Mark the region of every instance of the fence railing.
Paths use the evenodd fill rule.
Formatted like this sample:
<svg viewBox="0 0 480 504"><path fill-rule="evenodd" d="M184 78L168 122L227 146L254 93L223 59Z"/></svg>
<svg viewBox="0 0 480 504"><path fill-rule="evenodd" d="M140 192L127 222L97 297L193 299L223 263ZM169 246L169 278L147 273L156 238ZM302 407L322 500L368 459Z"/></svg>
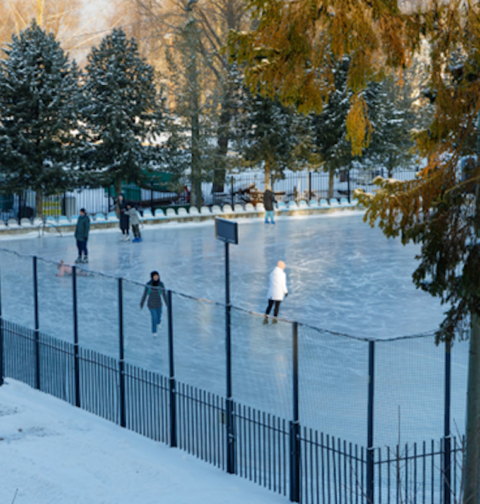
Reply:
<svg viewBox="0 0 480 504"><path fill-rule="evenodd" d="M332 179L327 172L289 172L280 179L271 179L272 187L276 194L277 200L286 202L304 200L338 198L346 197L350 200L355 189L360 188L367 191L372 188L374 179L377 175L389 176L385 169L365 170L352 169L339 172ZM81 188L43 197L43 217L52 217L78 215L80 209L85 208L89 214L107 213L115 209L115 191L113 187L105 188ZM222 192L214 192L214 184L210 182L202 182L202 196L204 205L240 204L261 202L265 186L265 174L252 172L241 173L228 175L224 183ZM155 190L155 186L141 188L132 184L124 186L125 197L141 210L172 207L190 206L190 186L187 181L183 190L178 193ZM6 222L10 218L19 219L36 217L36 193L32 191L25 191L16 195L0 195L0 218ZM408 180L415 178L416 170L397 169L391 174L395 179Z"/></svg>
<svg viewBox="0 0 480 504"><path fill-rule="evenodd" d="M88 313L88 322L80 319L82 300L78 295L80 280L85 280L74 267L70 286L73 342L45 334L40 328L42 298L53 295L43 284L52 280L42 275L42 265L51 262L13 254L31 262L32 297L26 297L25 285L21 290L23 303L31 301L33 328L9 320L8 302L20 305L5 273L11 253L1 253L3 302L0 307L0 386L4 376L11 377L150 438L184 450L220 468L251 480L296 502L315 503L336 503L427 502L447 504L458 501L461 495L464 441L452 437L449 423L444 424L444 434L435 441L382 445L375 442L375 392L382 389L375 377L382 372L378 359L388 341L348 338L319 331L309 344L319 345L329 364L335 364L334 352L351 344L365 345L366 354L359 364L365 368L365 410L359 411L347 394L360 376L355 372L352 382L338 388L335 382L310 381L316 377L299 372L308 364L306 354L299 351L312 328L280 320L276 327L283 325L288 331L276 333L275 347L286 345L281 354L272 354L257 336L266 338L265 327L254 314L241 310L232 317L232 338L248 334L250 344L258 345L242 361L231 359L246 383L256 364L267 367L266 359L280 358L281 363L274 376L278 394L284 394L290 404L283 404L283 413L274 413L262 394L273 395L268 382L257 370L253 385L256 390L235 388L229 408L225 395L188 383L189 375L177 371L186 349L199 353L198 340L190 340L193 328L196 337L216 341L219 337L215 331L202 332L207 324L222 326L214 306L224 313L224 305L209 303L168 291L167 322L168 336L163 343L163 372L155 371L129 357L134 327L129 319L130 303L145 286L122 279L108 278L109 284L116 287L117 351L115 356L88 347L89 339L82 340L79 323L87 324L96 339L95 313ZM315 399L314 388L332 387L332 399L347 410L346 420L329 410L334 403ZM332 412L333 420L343 425L344 437L311 424ZM452 349L444 350L442 363L446 391L450 386ZM358 422L363 424L365 444L352 442ZM451 408L449 394L445 393L441 419L448 419ZM313 399L316 415L304 415L301 405ZM231 348L234 355L246 351L246 339ZM207 370L208 361L201 357L201 365L193 371L196 376ZM343 375L355 363L343 354ZM404 338L394 342L406 346L422 338ZM102 315L109 325L105 293L103 298ZM195 368L199 364L187 356L187 365ZM390 373L396 372L389 355L388 368ZM62 322L62 333L68 339L68 329ZM315 360L310 366L329 366ZM255 362L254 356L263 353L263 357ZM192 303L200 303L196 314ZM103 339L109 333L100 328ZM227 431L228 419L234 428ZM225 354L217 360L229 361ZM416 355L419 346L411 348Z"/></svg>

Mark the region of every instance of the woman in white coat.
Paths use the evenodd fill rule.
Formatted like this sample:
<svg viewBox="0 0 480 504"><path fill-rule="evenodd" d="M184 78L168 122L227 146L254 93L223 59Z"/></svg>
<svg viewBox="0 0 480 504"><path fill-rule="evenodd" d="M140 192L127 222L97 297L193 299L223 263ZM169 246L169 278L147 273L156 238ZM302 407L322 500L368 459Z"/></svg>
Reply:
<svg viewBox="0 0 480 504"><path fill-rule="evenodd" d="M280 304L288 294L285 271L285 263L282 261L278 261L277 265L271 273L270 278L268 296L268 306L265 315L264 324L268 324L268 316L270 313L273 306L274 306L274 316L273 323L277 322L276 318L278 315Z"/></svg>

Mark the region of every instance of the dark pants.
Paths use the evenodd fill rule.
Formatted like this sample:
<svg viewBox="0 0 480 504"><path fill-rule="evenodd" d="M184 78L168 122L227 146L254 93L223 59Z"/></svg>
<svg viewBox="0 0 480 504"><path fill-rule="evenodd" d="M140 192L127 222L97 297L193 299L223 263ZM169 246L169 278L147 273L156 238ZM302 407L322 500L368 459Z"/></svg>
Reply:
<svg viewBox="0 0 480 504"><path fill-rule="evenodd" d="M141 238L140 227L138 224L132 224L132 228L133 232L135 238Z"/></svg>
<svg viewBox="0 0 480 504"><path fill-rule="evenodd" d="M281 301L269 299L268 302L268 306L266 311L266 315L269 315L273 306L274 305L275 305L274 312L274 317L277 317L278 315L279 310Z"/></svg>
<svg viewBox="0 0 480 504"><path fill-rule="evenodd" d="M77 240L77 244L78 252L79 256L82 256L82 252L85 257L87 257L88 256L87 243L88 242L84 241Z"/></svg>
<svg viewBox="0 0 480 504"><path fill-rule="evenodd" d="M127 228L122 228L121 230L123 235L129 235L129 229Z"/></svg>

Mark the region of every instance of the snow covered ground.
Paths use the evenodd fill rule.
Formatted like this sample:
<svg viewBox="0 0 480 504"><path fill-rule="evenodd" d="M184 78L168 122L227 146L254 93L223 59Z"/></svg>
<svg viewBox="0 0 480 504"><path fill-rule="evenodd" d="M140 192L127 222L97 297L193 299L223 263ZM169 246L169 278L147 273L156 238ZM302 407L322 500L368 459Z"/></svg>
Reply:
<svg viewBox="0 0 480 504"><path fill-rule="evenodd" d="M437 300L415 289L411 281L418 246L403 247L399 241L387 240L378 229L372 229L361 221L363 213L354 211L320 216L280 217L274 227L250 218L239 222L239 246L231 246L232 304L258 313L265 310L269 273L279 259L286 261L290 294L281 307L281 316L327 330L321 332L301 325L299 330L300 418L303 425L365 446L368 378L368 343L335 335L330 330L365 338L382 339L434 330L442 318L442 309ZM168 289L219 302L224 300L224 246L214 238L213 221L203 223L175 224L145 227L143 244L121 243L118 230L92 232L90 243L90 269L144 283L152 269L158 269ZM444 349L433 344L433 338L376 343L375 445L394 445L400 434L401 441L423 441L443 435L443 389ZM292 412L292 364L291 324L262 325L262 317L235 310L232 314L233 395L236 401L290 420ZM180 381L224 396L225 389L224 307L173 295L176 377ZM78 278L79 332L81 346L118 357L118 329L117 284L114 278L87 276ZM158 339L151 338L149 312L138 308L143 286L124 282L124 319L127 362L168 375L166 319ZM72 342L73 338L71 278L55 278L56 265L38 261L40 326L43 333ZM2 311L8 320L33 328L32 259L1 253ZM77 252L72 235L60 237L2 239L1 246L26 254L73 262ZM459 432L463 432L468 343L455 344L452 357L453 389L452 415Z"/></svg>
<svg viewBox="0 0 480 504"><path fill-rule="evenodd" d="M276 504L285 503L287 499L236 476L232 476L181 451L150 440L93 415L8 378L6 384L0 388L0 457L2 461L0 495L0 502L7 504L50 504L54 503L83 504L156 504L160 503L171 504Z"/></svg>

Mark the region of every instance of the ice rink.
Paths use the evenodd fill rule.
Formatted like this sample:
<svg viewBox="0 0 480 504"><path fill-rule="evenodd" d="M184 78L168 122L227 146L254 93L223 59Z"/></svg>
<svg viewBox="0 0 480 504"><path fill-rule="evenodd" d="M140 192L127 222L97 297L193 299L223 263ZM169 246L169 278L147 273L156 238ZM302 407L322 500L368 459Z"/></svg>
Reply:
<svg viewBox="0 0 480 504"><path fill-rule="evenodd" d="M326 330L321 332L301 325L299 332L300 386L300 419L303 425L365 446L367 427L368 344L364 341L333 335L332 331L362 338L383 339L432 331L439 325L444 310L437 300L414 288L411 277L419 247L401 245L400 240L387 240L380 231L362 223L363 213L354 211L328 215L278 218L276 225L264 225L260 219L239 220L239 246L230 246L232 305L257 312L265 311L269 274L279 259L286 261L289 295L281 305L280 317ZM201 223L178 224L144 227L142 244L121 243L119 230L91 232L88 269L142 283L148 281L150 270L158 270L168 290L222 303L224 299L224 244L215 240L213 221ZM392 445L398 441L423 441L443 435L443 388L444 348L434 346L433 338L376 343L375 445ZM233 391L236 401L285 418L291 418L291 325L285 322L264 326L261 318L235 309L232 314ZM214 303L201 302L173 294L176 379L224 396L225 380L224 308ZM79 330L81 345L116 357L118 353L118 303L116 279L103 276L78 276ZM166 316L158 339L151 337L149 311L138 307L144 288L134 283L124 282L126 358L130 363L168 375ZM40 331L65 340L73 341L72 278L57 278L55 264L38 260ZM33 284L31 259L1 253L2 305L4 318L33 328ZM0 240L0 246L25 254L73 263L77 254L73 234ZM464 420L467 342L455 345L453 353L453 418L462 433Z"/></svg>

